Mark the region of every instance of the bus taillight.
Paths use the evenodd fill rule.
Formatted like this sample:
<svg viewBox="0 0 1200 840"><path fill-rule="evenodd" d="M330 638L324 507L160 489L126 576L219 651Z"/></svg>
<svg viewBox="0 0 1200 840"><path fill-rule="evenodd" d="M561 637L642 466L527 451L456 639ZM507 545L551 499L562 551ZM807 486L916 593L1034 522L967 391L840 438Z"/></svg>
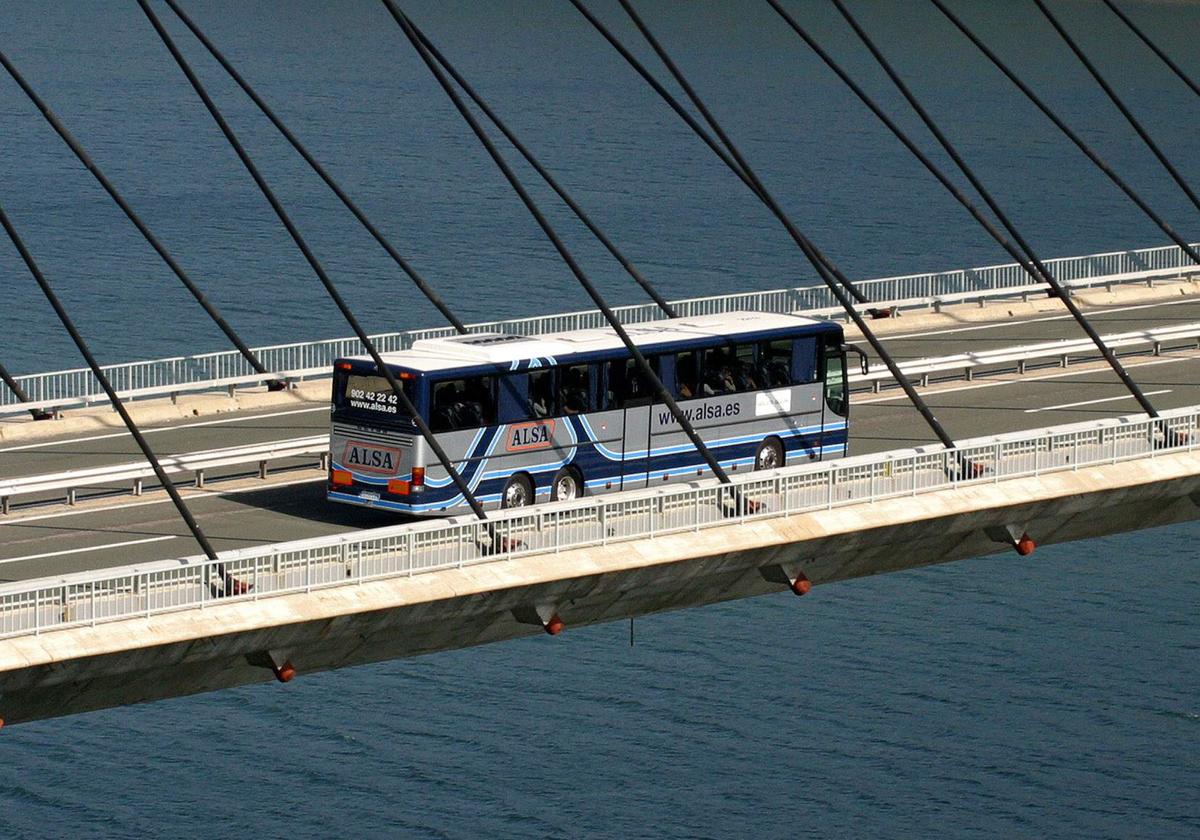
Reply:
<svg viewBox="0 0 1200 840"><path fill-rule="evenodd" d="M351 471L341 470L333 470L331 474L331 480L334 485L339 485L344 486L353 484L353 477Z"/></svg>
<svg viewBox="0 0 1200 840"><path fill-rule="evenodd" d="M412 470L411 485L415 488L423 487L425 476L425 467L415 466Z"/></svg>

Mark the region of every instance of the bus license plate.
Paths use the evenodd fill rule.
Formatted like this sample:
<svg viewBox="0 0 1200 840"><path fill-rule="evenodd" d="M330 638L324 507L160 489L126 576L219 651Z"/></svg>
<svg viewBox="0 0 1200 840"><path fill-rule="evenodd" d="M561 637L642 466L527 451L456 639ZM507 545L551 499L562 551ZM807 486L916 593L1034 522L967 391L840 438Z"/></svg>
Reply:
<svg viewBox="0 0 1200 840"><path fill-rule="evenodd" d="M381 497L379 493L371 491L363 491L360 495L361 499L369 501L379 501Z"/></svg>

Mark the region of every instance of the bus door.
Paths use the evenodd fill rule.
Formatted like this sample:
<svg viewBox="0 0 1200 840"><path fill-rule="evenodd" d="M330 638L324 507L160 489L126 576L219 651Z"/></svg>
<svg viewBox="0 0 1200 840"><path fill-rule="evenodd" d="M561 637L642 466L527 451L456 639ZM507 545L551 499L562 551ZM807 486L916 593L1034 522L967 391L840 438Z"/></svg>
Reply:
<svg viewBox="0 0 1200 840"><path fill-rule="evenodd" d="M821 443L822 449L822 459L829 457L838 457L847 453L845 448L838 454L825 448L837 445L846 438L847 430L841 428L842 424L847 423L849 411L849 393L846 372L846 351L837 345L824 345L822 377L824 398L823 403Z"/></svg>
<svg viewBox="0 0 1200 840"><path fill-rule="evenodd" d="M613 408L623 409L622 490L647 487L650 463L652 387L633 359L619 359L606 364L606 402Z"/></svg>

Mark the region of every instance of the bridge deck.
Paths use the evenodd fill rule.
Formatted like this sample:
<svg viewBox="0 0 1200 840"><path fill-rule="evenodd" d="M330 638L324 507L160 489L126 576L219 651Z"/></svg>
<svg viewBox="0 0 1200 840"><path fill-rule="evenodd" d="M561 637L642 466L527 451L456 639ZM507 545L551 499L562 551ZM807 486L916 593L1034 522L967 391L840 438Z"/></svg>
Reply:
<svg viewBox="0 0 1200 840"><path fill-rule="evenodd" d="M0 520L0 580L17 580L194 554L195 546L162 493L138 498L122 495L90 500L72 508L46 507L17 511ZM1131 413L1137 407L1107 367L1089 364L1063 370L1043 369L1026 374L938 384L922 390L952 435L967 438ZM276 475L265 483L256 478L186 491L185 495L219 551L396 523L394 516L328 504L323 497L322 473L305 469ZM1080 336L1079 330L1060 309L1002 303L983 308L967 303L938 315L907 316L888 322L876 322L899 358L910 360ZM150 438L160 453L178 453L307 436L327 430L327 406L318 402L167 422L153 426ZM136 458L136 450L126 434L116 429L0 446L0 478L127 462ZM931 435L901 394L856 394L852 426L852 455L931 443ZM1200 299L1173 287L1125 296L1124 301L1089 308L1101 334L1200 321ZM1200 354L1184 351L1159 358L1141 355L1126 360L1132 374L1160 408L1194 405L1200 392ZM310 388L318 396L323 385Z"/></svg>

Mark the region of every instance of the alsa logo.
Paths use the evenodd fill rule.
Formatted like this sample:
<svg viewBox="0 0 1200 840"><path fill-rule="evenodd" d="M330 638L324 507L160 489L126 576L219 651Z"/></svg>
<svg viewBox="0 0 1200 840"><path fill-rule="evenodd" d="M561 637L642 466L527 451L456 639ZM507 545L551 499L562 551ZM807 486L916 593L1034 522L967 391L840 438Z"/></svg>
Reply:
<svg viewBox="0 0 1200 840"><path fill-rule="evenodd" d="M360 442L351 441L346 444L342 460L343 465L357 471L380 474L392 475L397 472L401 459L401 451L396 449L366 445Z"/></svg>
<svg viewBox="0 0 1200 840"><path fill-rule="evenodd" d="M510 426L507 435L506 452L514 452L549 448L553 444L554 420L542 420Z"/></svg>

